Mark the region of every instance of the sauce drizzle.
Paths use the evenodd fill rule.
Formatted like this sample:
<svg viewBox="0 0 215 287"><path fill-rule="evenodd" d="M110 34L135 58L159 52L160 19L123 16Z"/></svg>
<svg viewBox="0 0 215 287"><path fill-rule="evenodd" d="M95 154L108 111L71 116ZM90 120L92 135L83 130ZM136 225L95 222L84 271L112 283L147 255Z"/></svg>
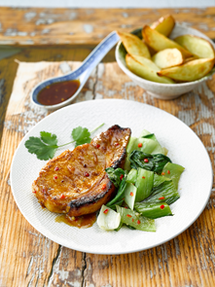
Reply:
<svg viewBox="0 0 215 287"><path fill-rule="evenodd" d="M69 80L71 81L66 81L54 83L42 89L38 94L37 99L40 104L45 105L53 105L58 104L65 101L75 94L75 93L78 89L80 85L80 81L78 80Z"/></svg>
<svg viewBox="0 0 215 287"><path fill-rule="evenodd" d="M92 226L95 223L96 219L96 213L92 213L90 214L84 215L77 217L71 217L67 215L69 214L62 214L56 217L55 220L55 221L59 223L63 222L67 224L67 225L74 226L80 228L88 228Z"/></svg>

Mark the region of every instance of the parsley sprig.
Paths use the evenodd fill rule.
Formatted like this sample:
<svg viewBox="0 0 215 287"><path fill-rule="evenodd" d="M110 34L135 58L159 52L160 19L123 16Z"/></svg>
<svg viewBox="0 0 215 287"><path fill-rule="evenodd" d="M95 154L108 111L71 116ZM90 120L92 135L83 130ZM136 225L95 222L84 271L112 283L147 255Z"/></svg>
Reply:
<svg viewBox="0 0 215 287"><path fill-rule="evenodd" d="M36 155L38 159L42 160L46 160L51 159L53 158L57 149L66 145L73 143L75 143L75 146L81 145L85 143L90 143L91 139L91 134L95 132L97 130L105 124L103 123L92 131L91 132L86 128L79 126L73 129L71 135L73 139L71 142L62 145L58 145L58 140L56 135L48 132L42 131L40 133L40 137L29 137L29 139L25 142L25 146L28 150L29 153L34 154Z"/></svg>

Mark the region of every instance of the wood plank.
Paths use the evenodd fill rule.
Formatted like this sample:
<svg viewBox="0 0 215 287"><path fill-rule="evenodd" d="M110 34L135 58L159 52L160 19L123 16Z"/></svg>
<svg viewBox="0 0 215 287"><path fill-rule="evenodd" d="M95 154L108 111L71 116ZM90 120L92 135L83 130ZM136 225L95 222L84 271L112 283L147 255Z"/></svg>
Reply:
<svg viewBox="0 0 215 287"><path fill-rule="evenodd" d="M33 125L47 114L31 107L29 100L29 92L32 86L42 79L63 73L59 63L54 62L44 66L37 78L40 63L21 63L18 70L18 76L14 82L13 92L9 103L4 126L0 154L2 164L0 168L1 179L0 184L1 193L0 202L1 209L0 236L0 286L88 286L92 287L107 286L119 287L124 286L162 286L169 287L192 286L215 286L215 251L213 245L215 238L213 230L215 222L214 209L215 185L207 206L195 223L180 235L166 243L151 249L131 254L117 255L97 255L79 252L58 245L37 232L25 219L20 212L14 201L11 191L9 178L11 161L16 148L24 135ZM160 108L176 116L192 128L201 139L206 147L210 156L214 171L214 133L215 126L214 111L214 96L213 92L215 77L199 88L175 100L165 101L152 98L142 89L136 86L119 68L116 63L104 63L99 65L86 85L77 101L108 98L118 98L143 102ZM22 105L14 104L17 100L14 93L17 89L24 98ZM80 63L67 62L71 68L77 67Z"/></svg>
<svg viewBox="0 0 215 287"><path fill-rule="evenodd" d="M195 28L201 31L211 38L215 38L215 34L213 20L214 19L215 7L203 8L193 8L161 9L146 9L142 8L138 9L80 9L24 8L13 8L1 7L0 12L0 44L4 44L13 45L17 44L22 45L34 45L65 44L69 45L73 44L97 44L106 36L111 32L115 30L130 31L143 26L145 24L149 24L156 20L160 17L167 14L172 14L178 22L183 22L188 26Z"/></svg>

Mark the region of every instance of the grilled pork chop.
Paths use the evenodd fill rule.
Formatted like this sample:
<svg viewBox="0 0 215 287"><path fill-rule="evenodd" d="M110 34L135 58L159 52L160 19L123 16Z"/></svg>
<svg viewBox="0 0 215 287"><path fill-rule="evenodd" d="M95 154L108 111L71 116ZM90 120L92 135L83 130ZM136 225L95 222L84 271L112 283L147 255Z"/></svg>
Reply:
<svg viewBox="0 0 215 287"><path fill-rule="evenodd" d="M69 216L78 216L91 213L97 211L101 206L109 201L113 196L115 191L115 187L106 174L105 168L110 167L123 167L126 154L126 149L131 133L130 128L122 128L115 124L105 132L92 139L91 143L76 147L73 151L67 150L60 155L49 161L40 172L38 178L33 182L32 187L33 192L42 206L53 212L62 213L68 213Z"/></svg>

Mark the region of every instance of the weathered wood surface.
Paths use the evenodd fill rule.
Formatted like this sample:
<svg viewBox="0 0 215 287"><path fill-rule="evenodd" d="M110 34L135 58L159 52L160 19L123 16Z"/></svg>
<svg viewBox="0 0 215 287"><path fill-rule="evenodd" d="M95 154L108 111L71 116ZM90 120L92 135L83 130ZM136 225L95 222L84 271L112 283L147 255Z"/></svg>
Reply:
<svg viewBox="0 0 215 287"><path fill-rule="evenodd" d="M79 9L23 8L16 9L12 8L0 7L0 44L12 45L16 44L25 45L74 44L97 44L106 36L114 30L129 31L141 27L145 24L149 24L166 14L172 14L178 22L182 22L205 33L210 37L214 37L214 21L215 7L205 8L194 8L190 9L186 8L174 9L89 9Z"/></svg>
<svg viewBox="0 0 215 287"><path fill-rule="evenodd" d="M47 114L31 107L28 95L32 85L37 84L37 77L31 78L29 74L20 79L20 71L27 69L27 65L22 62L57 61L72 61L83 60L89 53L92 48L91 44L96 44L111 31L119 29L129 31L146 23L150 23L165 14L170 13L180 22L185 21L187 25L198 29L210 37L215 38L214 22L215 8L199 9L65 9L24 9L0 8L0 44L17 45L27 45L16 47L12 53L5 47L0 47L0 136L1 140L0 155L1 162L0 171L0 208L1 212L0 231L0 287L23 286L49 286L128 287L132 286L197 287L215 286L215 252L214 247L215 237L214 233L215 219L214 211L215 191L214 183L209 202L200 217L191 227L171 241L152 249L131 254L109 256L88 254L62 247L46 238L34 229L25 219L20 212L12 196L10 184L10 168L13 155L20 141L26 132ZM193 129L203 142L206 147L212 162L213 170L215 170L214 148L215 140L215 121L214 117L215 99L215 76L199 88L175 100L165 101L151 98L147 93L134 85L119 69L115 63L100 64L86 85L77 101L105 98L119 98L147 103L160 108L176 116ZM40 79L63 73L61 63L51 63L51 67L38 72ZM21 97L21 102L15 104L17 98L16 93L12 93L10 105L7 104L13 90L18 86ZM114 61L113 51L111 56L107 56L105 62ZM68 65L72 68L79 63L68 62ZM15 58L21 62L18 72ZM17 73L16 85L13 89L13 83ZM8 52L2 55L2 48Z"/></svg>
<svg viewBox="0 0 215 287"><path fill-rule="evenodd" d="M215 224L214 205L215 187L213 186L212 194L206 208L194 224L180 235L166 243L152 249L131 254L109 256L88 254L69 249L59 245L46 238L31 226L21 214L13 198L10 185L10 168L13 155L20 141L29 129L45 116L46 112L34 107L30 104L29 93L32 87L40 81L51 76L60 75L69 69L73 69L80 64L76 62L28 63L20 62L5 120L0 153L1 163L1 195L0 199L1 209L0 238L0 287L21 286L68 286L80 287L84 286L93 287L106 286L110 287L151 286L180 287L191 286L200 287L215 286L215 271L214 228ZM214 135L215 125L214 112L215 100L213 91L215 80L215 76L199 88L175 100L169 101L164 101L152 98L143 90L135 85L119 68L116 63L105 63L97 67L76 101L82 101L106 98L117 98L142 102L158 107L176 116L192 128L195 133L200 137L207 149L215 171L214 146L215 142Z"/></svg>
<svg viewBox="0 0 215 287"><path fill-rule="evenodd" d="M13 52L11 56L5 55L1 50L1 45L0 48L0 56L4 57L0 61L0 140L1 142L3 125L6 110L11 93L12 92L13 82L16 75L16 71L18 66L17 61L33 62L46 61L72 61L74 60L79 61L83 61L87 57L94 47L95 46L89 45L85 46L75 45L67 46L57 45L48 47L40 46L25 46L19 47L19 51L17 48L14 49L10 46L3 47L5 52L5 49ZM107 62L114 61L114 48L105 57L102 62Z"/></svg>

